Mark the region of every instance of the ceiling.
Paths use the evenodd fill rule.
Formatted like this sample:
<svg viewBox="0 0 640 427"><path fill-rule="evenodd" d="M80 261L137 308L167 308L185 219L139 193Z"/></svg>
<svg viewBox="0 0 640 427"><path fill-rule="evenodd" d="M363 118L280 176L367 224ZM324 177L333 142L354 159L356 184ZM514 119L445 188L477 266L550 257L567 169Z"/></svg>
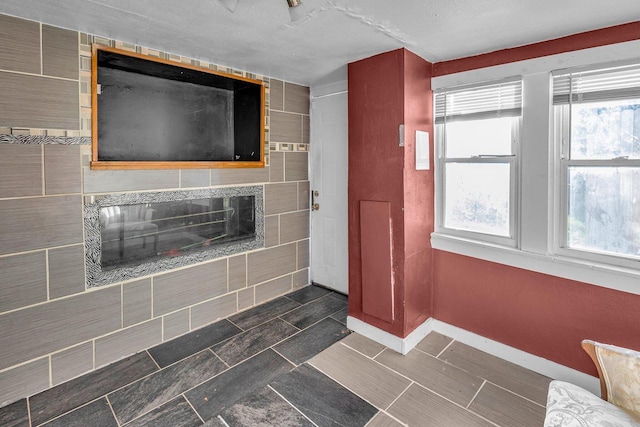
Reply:
<svg viewBox="0 0 640 427"><path fill-rule="evenodd" d="M216 0L2 0L0 4L0 12L49 24L115 39L307 85L312 85L322 81L349 62L404 46L429 61L438 62L546 40L581 32L640 20L640 0L314 0L303 0L307 13L302 20L290 22L286 0L240 0L234 14Z"/></svg>

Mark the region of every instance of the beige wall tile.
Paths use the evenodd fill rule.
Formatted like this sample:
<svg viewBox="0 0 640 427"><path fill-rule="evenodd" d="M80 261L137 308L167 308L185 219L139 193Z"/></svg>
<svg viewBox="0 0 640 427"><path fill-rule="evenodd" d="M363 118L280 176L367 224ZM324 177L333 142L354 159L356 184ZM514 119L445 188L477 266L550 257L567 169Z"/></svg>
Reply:
<svg viewBox="0 0 640 427"><path fill-rule="evenodd" d="M270 153L270 163L269 167L270 173L270 182L280 182L284 181L284 152L277 152L273 151L275 152Z"/></svg>
<svg viewBox="0 0 640 427"><path fill-rule="evenodd" d="M302 143L306 143L306 144L310 143L310 116L306 115L302 117Z"/></svg>
<svg viewBox="0 0 640 427"><path fill-rule="evenodd" d="M49 250L49 289L50 299L57 298L85 291L85 273L84 266L85 262L84 249L84 244L77 245Z"/></svg>
<svg viewBox="0 0 640 427"><path fill-rule="evenodd" d="M95 342L95 367L98 368L105 365L153 346L162 342L162 318L157 318L146 322L114 333L98 339Z"/></svg>
<svg viewBox="0 0 640 427"><path fill-rule="evenodd" d="M256 304L258 304L284 294L292 290L292 275L287 275L255 286L255 296Z"/></svg>
<svg viewBox="0 0 640 427"><path fill-rule="evenodd" d="M74 130L79 128L79 82L37 76L0 72L0 125L18 127Z"/></svg>
<svg viewBox="0 0 640 427"><path fill-rule="evenodd" d="M309 211L299 211L280 215L280 243L282 244L309 238Z"/></svg>
<svg viewBox="0 0 640 427"><path fill-rule="evenodd" d="M83 168L84 178L84 193L99 193L125 191L146 190L178 188L179 184L179 170L119 170L115 171L91 170L88 168Z"/></svg>
<svg viewBox="0 0 640 427"><path fill-rule="evenodd" d="M272 111L270 121L270 142L297 143L302 143L302 117L300 114Z"/></svg>
<svg viewBox="0 0 640 427"><path fill-rule="evenodd" d="M302 181L298 183L298 209L303 210L310 209L310 197L311 199L310 190L310 181Z"/></svg>
<svg viewBox="0 0 640 427"><path fill-rule="evenodd" d="M231 293L191 307L191 326L192 330L202 327L219 319L227 317L237 312L237 297L236 293Z"/></svg>
<svg viewBox="0 0 640 427"><path fill-rule="evenodd" d="M235 256L228 258L229 268L229 278L228 291L230 292L241 289L246 287L247 283L246 276L246 254Z"/></svg>
<svg viewBox="0 0 640 427"><path fill-rule="evenodd" d="M42 358L16 368L0 373L0 407L18 399L41 391L49 387L49 363L48 358Z"/></svg>
<svg viewBox="0 0 640 427"><path fill-rule="evenodd" d="M180 171L180 188L201 187L207 187L210 185L211 175L211 169L184 169Z"/></svg>
<svg viewBox="0 0 640 427"><path fill-rule="evenodd" d="M285 82L284 93L284 110L288 112L292 112L304 114L309 114L310 94L308 87L299 85L293 83Z"/></svg>
<svg viewBox="0 0 640 427"><path fill-rule="evenodd" d="M162 337L163 341L167 341L190 331L190 310L188 308L163 316L163 335Z"/></svg>
<svg viewBox="0 0 640 427"><path fill-rule="evenodd" d="M0 200L0 255L39 249L49 247L79 243L83 242L82 213L82 207L81 196L72 196L41 197L35 198Z"/></svg>
<svg viewBox="0 0 640 427"><path fill-rule="evenodd" d="M123 327L127 327L150 319L152 310L151 295L151 279L149 278L127 283L123 285Z"/></svg>
<svg viewBox="0 0 640 427"><path fill-rule="evenodd" d="M289 153L285 153L285 181L304 181L308 180L308 152L291 152Z"/></svg>
<svg viewBox="0 0 640 427"><path fill-rule="evenodd" d="M254 252L248 254L248 283L250 286L296 271L296 245L295 243Z"/></svg>
<svg viewBox="0 0 640 427"><path fill-rule="evenodd" d="M44 250L39 252L0 258L0 312L6 311L26 306L40 302L46 301L47 297L46 272L46 255Z"/></svg>
<svg viewBox="0 0 640 427"><path fill-rule="evenodd" d="M264 226L264 244L266 248L274 246L279 245L280 241L279 236L279 215L274 215L272 216L266 216Z"/></svg>
<svg viewBox="0 0 640 427"><path fill-rule="evenodd" d="M153 316L159 316L223 294L227 292L227 260L220 260L157 276L153 279Z"/></svg>
<svg viewBox="0 0 640 427"><path fill-rule="evenodd" d="M265 200L265 215L270 215L298 210L297 183L287 183L285 184L269 184L265 185L265 192L264 196Z"/></svg>
<svg viewBox="0 0 640 427"><path fill-rule="evenodd" d="M0 334L0 370L4 368L60 350L119 329L121 324L121 314L120 305L121 297L120 286L114 286L58 300L5 314L0 317L0 331L12 330L11 334Z"/></svg>
<svg viewBox="0 0 640 427"><path fill-rule="evenodd" d="M309 240L299 241L297 247L298 251L297 264L297 268L300 269L310 266L309 251Z"/></svg>
<svg viewBox="0 0 640 427"><path fill-rule="evenodd" d="M298 271L293 274L293 288L296 289L303 287L309 284L309 269L305 269Z"/></svg>
<svg viewBox="0 0 640 427"><path fill-rule="evenodd" d="M45 192L47 195L58 194L81 193L81 185L80 146L76 145L44 145L45 187Z"/></svg>
<svg viewBox="0 0 640 427"><path fill-rule="evenodd" d="M53 354L51 357L52 385L56 385L76 377L93 369L93 340L68 349L58 353Z"/></svg>
<svg viewBox="0 0 640 427"><path fill-rule="evenodd" d="M40 74L40 23L25 20L4 15L0 15L0 45L3 47L0 50L0 69Z"/></svg>
<svg viewBox="0 0 640 427"><path fill-rule="evenodd" d="M38 196L43 195L42 168L42 146L38 145L4 144L0 144L0 198Z"/></svg>
<svg viewBox="0 0 640 427"><path fill-rule="evenodd" d="M245 168L223 169L211 169L211 185L229 185L238 184L261 183L269 181L269 167L263 168Z"/></svg>
<svg viewBox="0 0 640 427"><path fill-rule="evenodd" d="M79 62L78 58L79 38L77 32L51 26L47 25L42 25L42 49L43 71L44 75L73 79L79 79Z"/></svg>
<svg viewBox="0 0 640 427"><path fill-rule="evenodd" d="M243 310L253 306L255 303L254 298L255 288L251 287L238 291L238 310Z"/></svg>
<svg viewBox="0 0 640 427"><path fill-rule="evenodd" d="M284 85L283 81L275 79L270 79L270 109L275 110L283 110L284 101L283 100L283 85Z"/></svg>

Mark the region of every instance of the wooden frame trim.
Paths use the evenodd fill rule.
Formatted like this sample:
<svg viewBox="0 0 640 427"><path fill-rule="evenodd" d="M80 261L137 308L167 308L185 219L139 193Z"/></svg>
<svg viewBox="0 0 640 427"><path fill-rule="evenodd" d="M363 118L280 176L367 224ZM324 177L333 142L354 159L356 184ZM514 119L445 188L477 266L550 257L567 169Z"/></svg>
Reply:
<svg viewBox="0 0 640 427"><path fill-rule="evenodd" d="M91 68L91 141L92 155L90 165L91 170L124 170L157 169L194 169L217 168L265 168L265 141L266 93L264 81L248 78L193 65L181 63L161 58L153 57L121 49L104 46L93 43L92 47ZM98 113L97 102L98 70L98 51L110 52L169 65L207 73L260 85L260 94L261 98L260 107L260 161L255 161L124 161L99 161L98 156Z"/></svg>
<svg viewBox="0 0 640 427"><path fill-rule="evenodd" d="M582 347L585 351L591 358L595 365L596 366L600 382L601 390L601 399L608 401L608 394L606 385L599 361L596 353L595 346L595 342L590 340L583 340L581 344Z"/></svg>

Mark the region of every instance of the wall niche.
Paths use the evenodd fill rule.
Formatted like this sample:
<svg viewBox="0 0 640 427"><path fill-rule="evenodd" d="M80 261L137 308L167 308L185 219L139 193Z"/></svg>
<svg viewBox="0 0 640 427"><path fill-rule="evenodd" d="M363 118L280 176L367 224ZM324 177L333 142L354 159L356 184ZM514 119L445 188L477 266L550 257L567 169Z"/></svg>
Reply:
<svg viewBox="0 0 640 427"><path fill-rule="evenodd" d="M262 82L187 64L179 63L103 46L92 45L92 169L159 169L264 167L264 114L265 90Z"/></svg>

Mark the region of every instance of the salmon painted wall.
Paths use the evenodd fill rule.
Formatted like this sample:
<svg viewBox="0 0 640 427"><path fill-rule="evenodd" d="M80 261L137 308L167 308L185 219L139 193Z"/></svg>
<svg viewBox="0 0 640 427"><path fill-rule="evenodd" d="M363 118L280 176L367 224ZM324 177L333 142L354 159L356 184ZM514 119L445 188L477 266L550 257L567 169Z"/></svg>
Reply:
<svg viewBox="0 0 640 427"><path fill-rule="evenodd" d="M640 296L494 263L434 249L434 312L437 319L460 327L480 335L593 375L597 375L594 365L580 346L581 339L590 339L640 350Z"/></svg>
<svg viewBox="0 0 640 427"><path fill-rule="evenodd" d="M432 307L432 272L430 236L434 228L434 190L433 155L430 156L430 169L416 171L415 146L416 130L429 132L430 140L429 152L433 154L433 95L431 91L431 83L432 65L411 52L404 49L404 112L405 134L404 193L404 224L405 244L404 248L405 266L405 283L404 308L405 314L404 337L431 316L431 310L425 309Z"/></svg>
<svg viewBox="0 0 640 427"><path fill-rule="evenodd" d="M435 318L511 346L593 375L597 374L592 362L580 347L580 340L587 338L640 350L640 296L455 254L437 250L433 250L433 293ZM434 64L434 75L442 75L571 51L640 39L640 22L632 23L492 53Z"/></svg>
<svg viewBox="0 0 640 427"><path fill-rule="evenodd" d="M433 221L424 222L424 210L433 212L433 176L431 171L415 171L415 159L412 164L409 156L415 157L413 147L416 129L433 132L430 123L431 99L430 90L431 64L404 49L400 49L352 63L348 66L349 121L349 315L402 338L431 315L431 267L429 263L417 262L417 258L430 259L429 235L433 228ZM360 204L361 200L389 202L392 238L392 299L383 293L373 299L380 305L393 304L394 318L385 320L365 313L363 309L362 256L361 245L368 240L360 234ZM405 123L405 147L399 147L399 127ZM416 196L418 185L426 192L427 197ZM378 262L390 262L381 258Z"/></svg>

